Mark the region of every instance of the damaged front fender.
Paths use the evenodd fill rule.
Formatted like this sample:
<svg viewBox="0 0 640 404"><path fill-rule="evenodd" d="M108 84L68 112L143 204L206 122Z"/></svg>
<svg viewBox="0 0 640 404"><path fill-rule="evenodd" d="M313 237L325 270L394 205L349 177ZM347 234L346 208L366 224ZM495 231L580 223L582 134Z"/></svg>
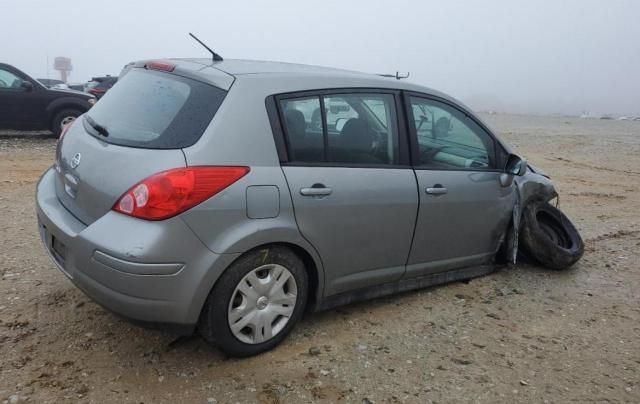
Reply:
<svg viewBox="0 0 640 404"><path fill-rule="evenodd" d="M531 203L542 203L547 202L557 197L558 195L553 184L547 175L534 168L529 168L523 176L514 178L516 189L516 201L513 211L513 216L511 225L507 231L505 241L506 245L506 257L509 263L516 264L518 248L518 237L520 230L520 223L524 209Z"/></svg>
<svg viewBox="0 0 640 404"><path fill-rule="evenodd" d="M522 177L516 177L514 181L517 187L520 204L523 208L533 201L540 202L546 202L558 196L558 195L552 182L549 177L543 174L535 172L529 169Z"/></svg>

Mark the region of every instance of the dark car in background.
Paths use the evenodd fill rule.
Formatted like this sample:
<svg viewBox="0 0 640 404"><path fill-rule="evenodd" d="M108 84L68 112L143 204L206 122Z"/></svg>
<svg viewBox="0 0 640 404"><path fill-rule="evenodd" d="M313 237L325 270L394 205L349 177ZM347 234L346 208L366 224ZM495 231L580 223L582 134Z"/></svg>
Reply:
<svg viewBox="0 0 640 404"><path fill-rule="evenodd" d="M85 86L85 92L94 95L98 100L117 82L118 78L116 77L107 75L103 77L93 77Z"/></svg>
<svg viewBox="0 0 640 404"><path fill-rule="evenodd" d="M93 95L71 90L50 89L37 80L9 64L0 63L0 129L27 130L51 130L57 138L62 131L63 127L88 110L97 101Z"/></svg>
<svg viewBox="0 0 640 404"><path fill-rule="evenodd" d="M77 91L84 92L85 87L87 83L71 83L65 82L61 80L56 79L52 79L38 78L37 80L46 87L52 89L69 89Z"/></svg>
<svg viewBox="0 0 640 404"><path fill-rule="evenodd" d="M36 80L45 86L45 87L50 88L51 88L58 85L67 85L64 81L56 79L40 78Z"/></svg>
<svg viewBox="0 0 640 404"><path fill-rule="evenodd" d="M71 84L67 83L68 87L72 90L83 92L84 92L85 86L85 84L83 83L77 83Z"/></svg>

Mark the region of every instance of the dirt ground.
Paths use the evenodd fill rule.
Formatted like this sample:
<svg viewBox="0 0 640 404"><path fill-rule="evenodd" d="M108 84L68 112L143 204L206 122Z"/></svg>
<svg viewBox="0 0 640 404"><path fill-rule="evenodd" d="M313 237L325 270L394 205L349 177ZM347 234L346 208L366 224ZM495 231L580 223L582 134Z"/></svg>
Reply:
<svg viewBox="0 0 640 404"><path fill-rule="evenodd" d="M500 402L640 402L640 122L588 120L576 118L493 115L484 117L516 151L550 174L560 194L560 206L579 228L587 246L584 258L570 270L558 272L524 264L464 283L456 283L352 305L324 313L309 314L280 347L260 356L242 360L228 359L197 337L179 339L133 326L102 309L76 289L48 259L38 238L34 208L34 190L39 175L53 162L55 141L50 137L0 135L0 402L61 402L130 403L174 402L205 403L248 402Z"/></svg>

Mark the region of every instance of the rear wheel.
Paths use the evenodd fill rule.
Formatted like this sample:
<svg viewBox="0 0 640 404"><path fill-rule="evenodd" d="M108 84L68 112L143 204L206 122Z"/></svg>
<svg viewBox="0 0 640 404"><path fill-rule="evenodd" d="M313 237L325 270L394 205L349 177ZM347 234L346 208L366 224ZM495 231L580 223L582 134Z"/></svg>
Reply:
<svg viewBox="0 0 640 404"><path fill-rule="evenodd" d="M52 121L51 131L53 132L56 138L59 138L63 128L67 125L73 122L76 118L82 114L82 112L78 110L74 109L66 109L57 113L54 117Z"/></svg>
<svg viewBox="0 0 640 404"><path fill-rule="evenodd" d="M200 318L199 331L204 338L215 345L229 356L244 357L258 354L274 348L285 338L303 314L307 298L307 275L302 260L291 251L283 247L272 247L252 251L241 257L225 271L210 293Z"/></svg>
<svg viewBox="0 0 640 404"><path fill-rule="evenodd" d="M570 267L582 257L584 250L584 244L577 230L568 218L558 209L547 203L532 203L524 210L523 217L521 238L527 253L545 266L554 269L564 269Z"/></svg>

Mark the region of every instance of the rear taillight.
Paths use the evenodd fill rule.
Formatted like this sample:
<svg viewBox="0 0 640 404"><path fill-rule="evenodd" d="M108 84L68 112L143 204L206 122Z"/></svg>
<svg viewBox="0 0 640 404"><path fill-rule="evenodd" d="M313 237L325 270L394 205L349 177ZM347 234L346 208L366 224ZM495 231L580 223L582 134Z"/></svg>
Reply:
<svg viewBox="0 0 640 404"><path fill-rule="evenodd" d="M249 172L249 167L209 166L197 166L185 168L174 169L158 173L140 182L127 191L114 205L113 210L134 217L147 220L163 220L177 215L197 205L218 193L237 181Z"/></svg>

